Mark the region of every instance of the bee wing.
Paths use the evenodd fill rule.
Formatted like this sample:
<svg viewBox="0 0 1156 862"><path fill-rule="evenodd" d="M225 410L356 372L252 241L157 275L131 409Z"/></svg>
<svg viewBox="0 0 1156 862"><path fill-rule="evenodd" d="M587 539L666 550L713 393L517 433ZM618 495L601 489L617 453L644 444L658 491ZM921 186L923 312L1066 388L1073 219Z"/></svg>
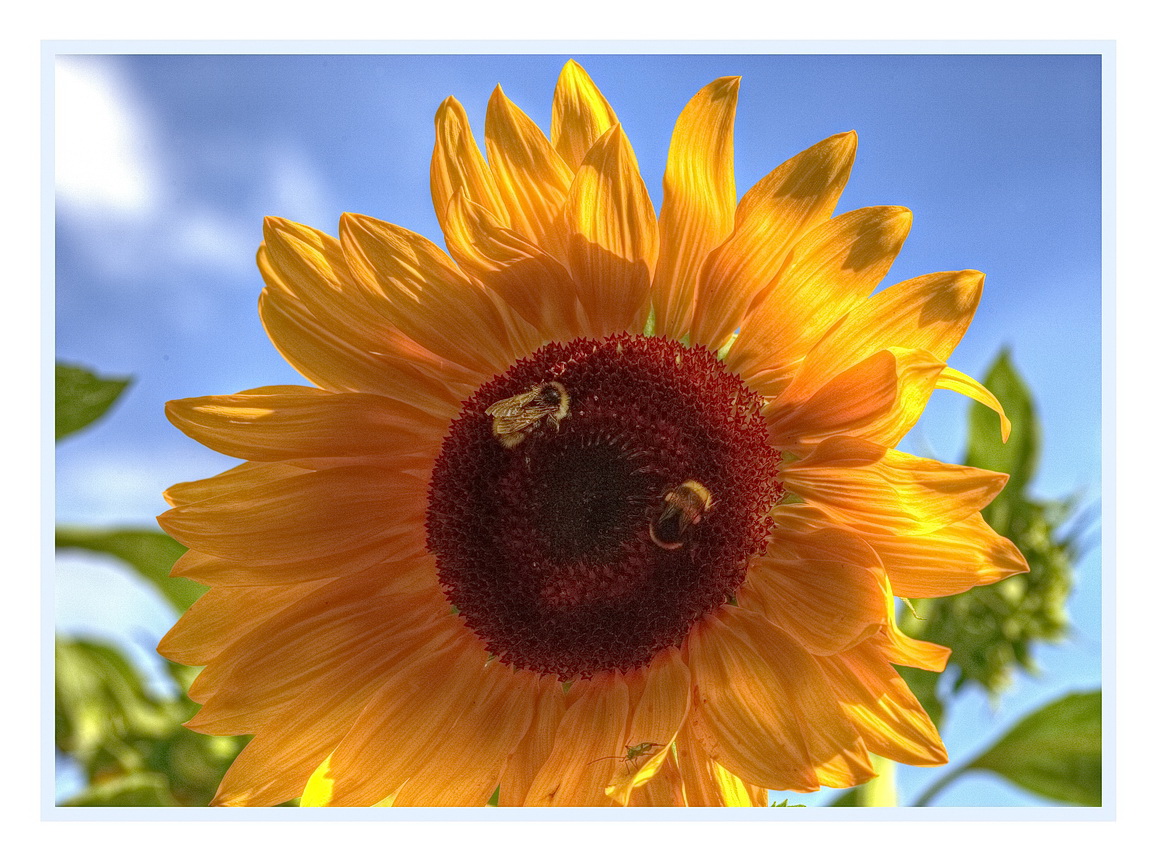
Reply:
<svg viewBox="0 0 1156 862"><path fill-rule="evenodd" d="M499 417L506 417L518 414L523 410L533 401L537 394L537 389L494 402L484 411L488 415Z"/></svg>
<svg viewBox="0 0 1156 862"><path fill-rule="evenodd" d="M495 434L509 434L529 427L544 417L550 415L550 409L542 407L525 407L508 412L494 413L493 428Z"/></svg>

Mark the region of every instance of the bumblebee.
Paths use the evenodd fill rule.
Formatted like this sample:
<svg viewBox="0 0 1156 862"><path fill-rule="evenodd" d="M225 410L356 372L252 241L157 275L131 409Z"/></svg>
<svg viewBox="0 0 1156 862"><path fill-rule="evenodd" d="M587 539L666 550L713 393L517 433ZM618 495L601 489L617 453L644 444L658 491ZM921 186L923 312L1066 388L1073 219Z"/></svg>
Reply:
<svg viewBox="0 0 1156 862"><path fill-rule="evenodd" d="M687 480L663 496L663 507L658 516L649 526L650 537L658 546L667 550L675 550L683 546L691 529L699 524L714 502L708 489L695 480Z"/></svg>
<svg viewBox="0 0 1156 862"><path fill-rule="evenodd" d="M561 423L570 413L570 396L564 386L556 381L540 384L525 392L496 402L486 409L485 414L493 417L492 429L494 435L505 448L513 448L523 441L527 435L544 421L557 430L561 427Z"/></svg>

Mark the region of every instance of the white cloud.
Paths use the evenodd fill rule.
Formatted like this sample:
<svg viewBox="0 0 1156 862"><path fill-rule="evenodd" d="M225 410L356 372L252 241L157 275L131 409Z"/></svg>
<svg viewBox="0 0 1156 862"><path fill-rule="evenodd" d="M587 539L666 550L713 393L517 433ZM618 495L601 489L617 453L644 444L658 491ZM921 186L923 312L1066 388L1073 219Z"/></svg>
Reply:
<svg viewBox="0 0 1156 862"><path fill-rule="evenodd" d="M295 149L282 148L270 152L266 157L264 166L268 172L269 196L262 201L268 213L324 229L327 224L333 223L331 230L335 230L337 206L316 166L310 162L305 154Z"/></svg>
<svg viewBox="0 0 1156 862"><path fill-rule="evenodd" d="M169 139L156 121L162 108L135 93L129 75L111 58L62 55L56 65L56 194L58 219L68 228L69 248L119 290L130 292L153 288L157 273L208 271L221 278L206 284L228 284L247 280L255 272L254 257L261 234L261 219L266 213L321 226L335 221L336 207L322 173L302 149L282 141L255 142L251 146L221 151L224 141L215 141L216 148L191 146L189 140ZM228 201L221 192L233 188L239 172L254 180Z"/></svg>
<svg viewBox="0 0 1156 862"><path fill-rule="evenodd" d="M260 226L242 223L240 218L205 207L182 213L181 218L172 220L170 224L169 250L175 259L183 265L209 267L242 275L255 270L253 262L256 250L253 237Z"/></svg>
<svg viewBox="0 0 1156 862"><path fill-rule="evenodd" d="M155 160L152 129L143 109L135 100L121 74L110 64L76 56L61 56L56 62L55 159L55 178L58 206L140 218L156 211L158 204L158 167Z"/></svg>

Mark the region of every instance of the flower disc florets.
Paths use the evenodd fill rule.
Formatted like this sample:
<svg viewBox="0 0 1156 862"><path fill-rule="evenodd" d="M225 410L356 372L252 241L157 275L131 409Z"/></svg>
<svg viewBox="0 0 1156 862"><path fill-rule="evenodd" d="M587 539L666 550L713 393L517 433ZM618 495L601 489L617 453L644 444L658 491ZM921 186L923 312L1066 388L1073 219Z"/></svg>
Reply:
<svg viewBox="0 0 1156 862"><path fill-rule="evenodd" d="M623 335L548 344L478 389L449 430L432 474L426 533L447 598L493 654L512 666L567 678L643 666L660 650L681 644L693 623L726 602L743 582L749 558L764 551L771 527L770 509L783 495L776 478L779 454L768 442L761 401L706 348L686 347L667 338Z"/></svg>

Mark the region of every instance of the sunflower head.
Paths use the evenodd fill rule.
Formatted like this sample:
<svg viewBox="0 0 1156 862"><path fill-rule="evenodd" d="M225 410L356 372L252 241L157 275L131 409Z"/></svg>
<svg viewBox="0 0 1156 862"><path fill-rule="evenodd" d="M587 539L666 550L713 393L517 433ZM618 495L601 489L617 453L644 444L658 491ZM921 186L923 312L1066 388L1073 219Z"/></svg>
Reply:
<svg viewBox="0 0 1156 862"><path fill-rule="evenodd" d="M346 213L338 237L270 218L259 254L262 320L276 347L313 386L278 386L169 403L169 418L190 436L245 463L219 476L172 487L162 526L190 549L173 571L211 587L160 644L170 659L204 667L190 693L203 707L190 726L207 733L255 734L222 782L217 804L270 805L302 795L306 804L483 805L498 788L500 805L762 805L768 791L852 786L873 776L867 752L918 765L946 759L938 734L893 665L942 669L945 650L907 637L894 625L893 596L947 595L1024 570L1022 556L979 517L1007 477L907 455L894 449L937 388L955 389L999 410L989 392L947 364L977 305L983 277L973 271L934 273L876 291L912 224L905 208L874 207L833 215L857 146L854 132L835 134L777 167L736 202L731 141L739 79L719 78L694 96L676 122L657 215L622 123L582 68L571 61L559 77L548 136L496 88L485 115L483 156L461 105L448 98L436 112L430 189L447 250L397 225Z"/></svg>

